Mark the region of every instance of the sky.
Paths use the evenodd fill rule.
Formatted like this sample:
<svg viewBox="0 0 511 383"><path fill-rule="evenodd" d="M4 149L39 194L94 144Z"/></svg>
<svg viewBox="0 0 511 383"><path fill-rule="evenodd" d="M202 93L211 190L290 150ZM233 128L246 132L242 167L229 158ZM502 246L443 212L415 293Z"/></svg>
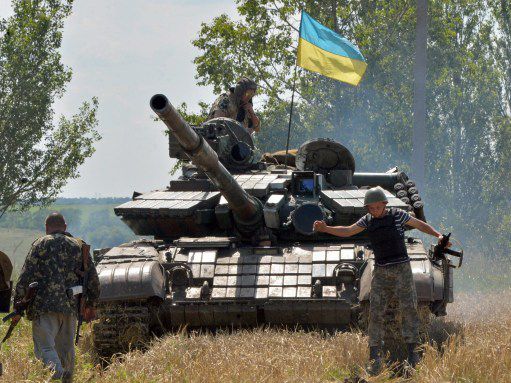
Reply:
<svg viewBox="0 0 511 383"><path fill-rule="evenodd" d="M96 152L79 168L80 178L68 182L60 197L97 197L130 196L134 190L141 192L162 188L169 184L170 177L169 172L174 162L168 155L167 139L164 133L165 125L152 120L153 114L149 107L149 98L156 93L164 93L175 106L186 102L191 110L198 111L197 102L202 101L212 103L215 98L211 87L196 87L195 70L192 60L201 53L190 42L196 38L202 22L208 22L223 13L235 17L235 0L75 0L72 14L66 21L62 47L62 62L73 69L73 77L64 96L55 106L56 115L70 116L77 112L82 102L95 96L99 98L98 129L103 139L96 144ZM12 14L10 0L0 0L0 19Z"/></svg>

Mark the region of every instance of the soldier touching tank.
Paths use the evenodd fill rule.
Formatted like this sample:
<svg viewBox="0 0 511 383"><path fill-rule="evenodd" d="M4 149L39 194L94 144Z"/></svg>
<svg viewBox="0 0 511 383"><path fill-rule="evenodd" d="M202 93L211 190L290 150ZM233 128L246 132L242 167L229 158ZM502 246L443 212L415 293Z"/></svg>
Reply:
<svg viewBox="0 0 511 383"><path fill-rule="evenodd" d="M235 87L231 87L228 92L221 94L214 102L208 116L208 120L219 117L227 117L235 120L242 124L247 129L249 133L259 132L260 128L260 121L253 109L253 104L252 99L257 90L257 85L253 80L243 77L238 80Z"/></svg>
<svg viewBox="0 0 511 383"><path fill-rule="evenodd" d="M442 235L430 225L413 217L405 211L393 208L387 209L388 200L382 188L376 187L367 191L364 200L368 213L351 226L328 226L322 221L314 221L314 231L322 232L341 237L349 237L366 230L374 253L375 263L371 285L369 325L368 329L370 353L370 373L378 374L381 369L381 345L383 337L383 316L387 302L395 294L398 299L402 318L402 334L407 346L408 353L407 362L409 366L415 367L419 360L417 345L419 341L419 318L417 310L417 297L409 258L405 244L404 235L404 228L405 224L438 238L439 244L442 239Z"/></svg>
<svg viewBox="0 0 511 383"><path fill-rule="evenodd" d="M52 213L46 219L45 225L46 235L39 238L32 245L21 272L15 291L14 302L18 302L25 296L29 283L38 282L38 289L35 297L27 309L27 318L32 321L32 330L34 345L34 353L46 366L53 370L53 379L60 379L64 382L72 382L75 355L74 346L74 338L77 325L77 301L75 294L81 290L85 291L85 318L89 317L99 296L99 279L89 254L88 265L88 281L86 290L81 284L81 279L79 275L83 269L82 248L83 242L70 236L66 231L67 226L64 217L59 213ZM12 318L19 322L19 316Z"/></svg>

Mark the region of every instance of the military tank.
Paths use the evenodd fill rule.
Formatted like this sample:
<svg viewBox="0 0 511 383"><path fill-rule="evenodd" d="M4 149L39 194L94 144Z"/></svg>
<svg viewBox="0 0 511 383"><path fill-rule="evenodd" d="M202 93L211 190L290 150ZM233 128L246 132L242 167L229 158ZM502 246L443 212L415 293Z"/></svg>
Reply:
<svg viewBox="0 0 511 383"><path fill-rule="evenodd" d="M301 145L291 166L261 161L251 136L234 120L219 117L194 128L187 124L164 95L158 94L150 99L151 108L169 129L169 156L183 161L182 176L163 189L145 193L134 193L132 200L114 208L115 212L138 236L151 237L94 252L101 286L99 317L93 328L94 343L100 354L107 355L146 344L152 335L185 328L231 328L270 325L341 329L363 324L367 317L373 257L368 238L363 234L343 239L312 231L314 220L323 220L336 225L350 225L366 213L363 202L366 189L377 185L384 187L390 206L406 210L425 220L424 205L414 184L405 173L395 168L385 173L356 173L354 157L346 147L330 139L311 140ZM453 260L427 250L419 239L407 236L406 245L410 256L422 320L426 325L430 315L445 316L447 304L453 301Z"/></svg>

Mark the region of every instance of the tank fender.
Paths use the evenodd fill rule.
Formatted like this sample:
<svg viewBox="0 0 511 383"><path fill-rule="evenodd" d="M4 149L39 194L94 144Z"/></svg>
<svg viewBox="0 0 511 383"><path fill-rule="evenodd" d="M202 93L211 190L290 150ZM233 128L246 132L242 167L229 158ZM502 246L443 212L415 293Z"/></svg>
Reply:
<svg viewBox="0 0 511 383"><path fill-rule="evenodd" d="M99 264L97 268L100 284L100 296L99 301L104 302L122 300L137 300L150 298L155 296L164 299L166 294L166 283L164 270L162 266L158 261L153 260L151 261L141 261L121 263L115 263Z"/></svg>

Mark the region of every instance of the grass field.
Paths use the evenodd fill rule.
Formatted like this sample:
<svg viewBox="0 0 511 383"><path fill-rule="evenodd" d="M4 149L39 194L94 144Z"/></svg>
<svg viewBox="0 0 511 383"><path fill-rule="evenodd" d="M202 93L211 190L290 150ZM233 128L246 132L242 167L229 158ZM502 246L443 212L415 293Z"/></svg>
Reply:
<svg viewBox="0 0 511 383"><path fill-rule="evenodd" d="M11 259L15 267L15 270L19 270L23 263L33 241L38 237L43 234L43 232L34 230L11 228L0 228L0 250L7 254Z"/></svg>
<svg viewBox="0 0 511 383"><path fill-rule="evenodd" d="M391 377L388 371L375 378L367 377L364 370L367 360L367 338L361 333L340 333L330 336L324 336L317 332L291 332L280 330L257 329L252 331L241 331L230 334L206 335L172 334L154 342L147 352L134 351L116 359L107 367L102 370L90 349L90 336L86 336L78 350L76 374L76 382L275 382L353 382L357 376L366 378L369 382L398 382L404 379ZM500 293L472 294L458 294L456 303L450 306L450 313L445 321L434 321L433 328L435 334L455 328L452 336L438 348L424 344L424 358L410 382L511 382L511 290ZM4 370L3 382L37 382L48 381L50 375L33 357L29 323L25 321L0 352ZM7 327L3 324L0 330L5 331Z"/></svg>
<svg viewBox="0 0 511 383"><path fill-rule="evenodd" d="M84 327L85 336L77 350L76 382L293 382L356 382L359 376L372 382L399 382L402 378L393 378L388 371L377 377L368 378L364 369L367 363L367 337L360 332L342 333L326 336L318 332L298 332L264 329L212 335L204 334L170 334L154 342L145 353L134 351L113 360L106 368L102 368L91 346L90 328ZM511 382L511 262L468 251L463 268L455 271L456 302L448 307L449 315L443 321L435 320L432 327L433 339L444 339L440 348L424 344L424 357L415 376L409 382ZM30 331L30 322L22 320L12 337L0 350L0 360L3 364L4 374L0 378L0 382L48 382L51 376L34 357ZM0 249L10 256L18 270L21 266L32 242L42 232L35 230L0 228ZM82 222L110 207L104 205L83 206ZM8 326L2 323L0 330L4 334ZM68 208L77 207L71 204L59 206ZM451 336L445 341L447 332Z"/></svg>

